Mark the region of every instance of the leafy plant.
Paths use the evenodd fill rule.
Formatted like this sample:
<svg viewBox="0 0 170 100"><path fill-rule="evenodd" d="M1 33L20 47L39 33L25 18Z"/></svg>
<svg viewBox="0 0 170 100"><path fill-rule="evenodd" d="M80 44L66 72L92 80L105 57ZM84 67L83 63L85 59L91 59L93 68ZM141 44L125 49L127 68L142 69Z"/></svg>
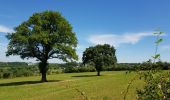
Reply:
<svg viewBox="0 0 170 100"><path fill-rule="evenodd" d="M97 73L98 76L100 76L100 72L102 69L102 67L106 66L115 65L117 61L116 57L115 52L116 51L114 47L109 45L110 44L106 44L102 45L97 45L93 47L86 48L86 49L83 53L83 58L82 56L83 64L91 64L95 66Z"/></svg>
<svg viewBox="0 0 170 100"><path fill-rule="evenodd" d="M160 59L160 54L158 52L158 48L159 44L164 40L160 37L163 33L164 32L155 32L154 34L156 35L155 48L155 52L153 57L152 55L153 60L148 60L148 61L141 64L136 71L138 74L140 79L144 79L145 84L143 89L137 89L137 99L140 100L168 100L168 97L170 100L170 73L165 73L160 71L161 68L159 67L161 66ZM126 96L130 87L132 84L136 79L137 78L133 78L129 83L125 92L124 93L124 100L126 100ZM144 69L146 69L146 71L140 71Z"/></svg>
<svg viewBox="0 0 170 100"><path fill-rule="evenodd" d="M153 74L156 76L152 77L151 78L152 74L152 73L149 74L148 72L147 77L146 79L145 77L145 81L146 83L143 89L137 90L138 98L140 100L166 100L170 99L170 73L160 73L157 75ZM145 74L146 76L146 73Z"/></svg>
<svg viewBox="0 0 170 100"><path fill-rule="evenodd" d="M157 53L159 44L164 40L159 36L163 34L163 32L157 32L155 33L154 33L157 37L155 44L156 44L155 53L155 55L153 57L153 61L150 65L151 69L142 73L141 75L140 73L140 77L144 78L145 84L144 88L142 89L137 90L138 98L140 100L166 100L170 99L170 73L164 72L159 72L161 71L157 68L154 67L156 66L160 66L160 63L155 61L159 60L158 61L160 60L160 54Z"/></svg>
<svg viewBox="0 0 170 100"><path fill-rule="evenodd" d="M76 60L79 58L76 54L76 50L75 49L77 45L77 39L74 32L73 33L72 28L68 21L58 12L50 11L45 11L45 12L33 14L28 20L22 23L18 26L15 28L15 32L13 33L8 34L7 37L9 40L8 49L6 53L7 56L14 55L19 55L23 59L27 58L27 59L31 58L35 58L39 61L40 61L39 65L39 69L42 76L41 80L42 82L46 82L47 81L46 76L46 74L48 70L48 60L54 58L60 59L67 62L67 61Z"/></svg>

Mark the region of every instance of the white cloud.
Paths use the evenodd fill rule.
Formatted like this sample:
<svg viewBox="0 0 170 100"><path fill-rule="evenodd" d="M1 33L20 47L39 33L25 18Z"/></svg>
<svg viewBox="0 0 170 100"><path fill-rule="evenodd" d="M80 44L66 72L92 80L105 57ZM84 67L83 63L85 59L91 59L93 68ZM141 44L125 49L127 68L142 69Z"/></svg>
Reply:
<svg viewBox="0 0 170 100"><path fill-rule="evenodd" d="M79 58L78 62L81 62L82 61L82 57L83 53L87 47L90 47L86 45L80 45L80 43L77 47L77 51L76 49L77 53L77 54Z"/></svg>
<svg viewBox="0 0 170 100"><path fill-rule="evenodd" d="M0 32L5 33L10 33L14 32L14 30L3 25L0 25Z"/></svg>
<svg viewBox="0 0 170 100"><path fill-rule="evenodd" d="M138 33L126 33L121 35L113 34L101 34L91 35L88 40L89 42L96 45L97 44L109 44L114 46L117 47L122 44L135 44L139 42L142 38L150 36L153 36L153 33L151 32L140 32Z"/></svg>
<svg viewBox="0 0 170 100"><path fill-rule="evenodd" d="M7 49L7 45L9 44L4 43L6 44L0 43L0 48L2 52L3 50L6 51Z"/></svg>

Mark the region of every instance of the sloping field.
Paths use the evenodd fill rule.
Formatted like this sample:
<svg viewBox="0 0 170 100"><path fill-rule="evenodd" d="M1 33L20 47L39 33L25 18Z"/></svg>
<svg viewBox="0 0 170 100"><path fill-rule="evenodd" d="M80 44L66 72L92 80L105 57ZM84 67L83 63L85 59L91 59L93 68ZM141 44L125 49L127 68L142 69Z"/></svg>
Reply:
<svg viewBox="0 0 170 100"><path fill-rule="evenodd" d="M86 97L89 100L123 100L123 95L122 93L126 88L129 82L135 75L134 73L127 74L124 72L118 71L114 71L112 72L101 72L101 76L96 76L96 72L81 73L61 74L53 75L49 75L48 78L49 82L45 83L41 83L39 82L40 78L40 76L28 77L23 77L11 79L1 79L0 82L0 100L85 100ZM128 100L135 100L136 97L135 92L136 88L140 88L142 85L142 81L139 80L134 82L134 83L130 88L128 95Z"/></svg>

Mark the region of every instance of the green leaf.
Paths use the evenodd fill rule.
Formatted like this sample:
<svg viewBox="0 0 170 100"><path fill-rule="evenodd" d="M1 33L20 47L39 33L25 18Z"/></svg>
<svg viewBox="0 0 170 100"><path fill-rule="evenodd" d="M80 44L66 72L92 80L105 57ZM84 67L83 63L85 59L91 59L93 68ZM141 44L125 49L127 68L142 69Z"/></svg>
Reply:
<svg viewBox="0 0 170 100"><path fill-rule="evenodd" d="M161 38L159 39L154 43L158 44L162 42L164 40Z"/></svg>
<svg viewBox="0 0 170 100"><path fill-rule="evenodd" d="M160 32L159 34L164 34L164 32Z"/></svg>
<svg viewBox="0 0 170 100"><path fill-rule="evenodd" d="M160 56L160 54L156 54L155 56L151 56L155 59L158 59Z"/></svg>
<svg viewBox="0 0 170 100"><path fill-rule="evenodd" d="M170 93L170 89L168 89L167 92Z"/></svg>

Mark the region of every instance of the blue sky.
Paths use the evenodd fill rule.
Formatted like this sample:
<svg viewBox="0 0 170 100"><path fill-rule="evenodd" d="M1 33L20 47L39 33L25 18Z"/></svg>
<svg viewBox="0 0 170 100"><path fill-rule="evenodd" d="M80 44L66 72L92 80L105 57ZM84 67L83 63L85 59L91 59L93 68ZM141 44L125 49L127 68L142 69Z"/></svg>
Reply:
<svg viewBox="0 0 170 100"><path fill-rule="evenodd" d="M79 55L81 62L81 57L82 53L87 47L92 46L98 44L102 44L107 43L113 45L117 49L116 53L118 62L140 62L148 60L154 53L154 44L155 38L152 34L153 31L159 27L159 29L167 34L163 36L164 41L159 47L159 51L162 60L170 62L170 38L169 34L170 30L170 0L3 0L0 4L0 49L1 47L0 56L0 61L20 61L35 62L35 59L29 60L22 60L17 56L9 57L5 57L5 53L8 42L9 41L5 38L6 32L11 32L13 28L17 26L21 23L29 18L33 13L37 12L41 12L47 10L52 10L61 12L64 17L71 23L73 27L73 31L75 32L79 42L77 50L77 54ZM50 60L50 62L61 62L55 59L54 60Z"/></svg>

